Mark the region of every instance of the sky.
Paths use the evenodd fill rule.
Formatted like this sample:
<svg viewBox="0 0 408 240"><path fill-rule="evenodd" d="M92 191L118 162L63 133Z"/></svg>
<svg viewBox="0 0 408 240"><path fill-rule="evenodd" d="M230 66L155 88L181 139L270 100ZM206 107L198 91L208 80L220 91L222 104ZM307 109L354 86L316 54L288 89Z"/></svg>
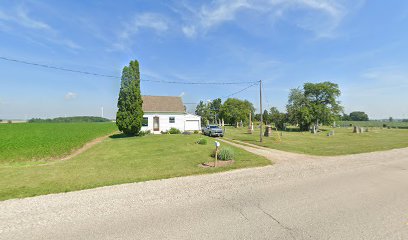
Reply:
<svg viewBox="0 0 408 240"><path fill-rule="evenodd" d="M21 119L87 115L101 116L103 107L104 117L115 118L122 68L132 60L138 60L140 64L142 95L182 96L185 103L196 103L230 95L250 86L249 82L263 80L263 108L275 107L284 112L290 89L300 87L306 82L317 82L330 81L338 84L342 92L340 100L347 114L353 111L365 111L371 119L396 118L408 118L408 1L402 0L383 1L379 0L222 0L207 1L187 0L161 1L157 0L39 1L0 0L0 57L8 58L105 75L119 76L115 78L88 75L21 64L0 59L0 119ZM249 100L259 109L259 86L253 86L232 97ZM190 82L247 82L242 84L217 86L159 83L142 80ZM187 104L188 111L194 111L195 105Z"/></svg>

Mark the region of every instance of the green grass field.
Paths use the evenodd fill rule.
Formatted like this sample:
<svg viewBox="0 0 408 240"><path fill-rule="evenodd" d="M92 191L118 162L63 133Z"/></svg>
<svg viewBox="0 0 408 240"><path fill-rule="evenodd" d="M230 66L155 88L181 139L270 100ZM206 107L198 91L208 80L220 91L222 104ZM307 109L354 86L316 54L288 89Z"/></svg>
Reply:
<svg viewBox="0 0 408 240"><path fill-rule="evenodd" d="M391 122L385 122L373 120L369 120L371 121L341 121L337 122L337 125L342 126L349 126L350 124L362 127L375 127L382 128L384 124L388 127L408 129L408 122L395 122L397 121Z"/></svg>
<svg viewBox="0 0 408 240"><path fill-rule="evenodd" d="M404 129L392 129L370 128L368 132L361 134L352 133L352 128L338 128L334 129L336 135L329 137L327 135L328 131L324 131L315 135L308 132L282 132L281 141L278 140L278 133L274 131L273 137L264 137L262 143L259 142L259 129L253 134L246 134L246 128L241 128L227 127L226 133L225 137L274 149L286 151L313 155L328 156L352 154L377 151L408 147L408 130ZM328 128L326 130L334 130Z"/></svg>
<svg viewBox="0 0 408 240"><path fill-rule="evenodd" d="M36 160L54 158L69 154L73 150L79 148L92 139L112 133L117 129L115 123L107 123L27 123L5 124L0 124L0 163L12 163L21 162L29 160Z"/></svg>
<svg viewBox="0 0 408 240"><path fill-rule="evenodd" d="M0 200L33 196L45 194L71 191L124 183L136 182L182 176L217 172L246 167L264 166L270 164L270 161L240 149L232 147L236 155L234 164L226 167L215 168L207 168L197 167L201 163L214 160L210 156L213 149L213 139L208 138L208 145L200 145L195 143L202 135L149 135L144 137L122 138L109 138L100 143L78 156L66 161L52 161L26 162L22 164L0 164ZM227 145L221 142L222 146Z"/></svg>

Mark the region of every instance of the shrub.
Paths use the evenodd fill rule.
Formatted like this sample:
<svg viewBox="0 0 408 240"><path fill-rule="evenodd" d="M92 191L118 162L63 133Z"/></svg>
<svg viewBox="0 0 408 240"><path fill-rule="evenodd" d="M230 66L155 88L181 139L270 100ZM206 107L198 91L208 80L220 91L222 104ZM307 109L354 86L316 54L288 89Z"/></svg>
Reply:
<svg viewBox="0 0 408 240"><path fill-rule="evenodd" d="M229 147L225 147L225 148L220 149L217 156L218 160L222 160L224 161L229 160L233 160L235 156L235 155L234 151L230 148ZM212 157L215 157L215 150L213 150Z"/></svg>
<svg viewBox="0 0 408 240"><path fill-rule="evenodd" d="M198 139L197 143L196 141L197 144L206 145L207 143L207 139L203 138L199 138L201 139Z"/></svg>
<svg viewBox="0 0 408 240"><path fill-rule="evenodd" d="M186 135L191 135L192 133L188 131L185 131L181 134Z"/></svg>
<svg viewBox="0 0 408 240"><path fill-rule="evenodd" d="M12 122L12 120L8 120L7 123L11 124Z"/></svg>
<svg viewBox="0 0 408 240"><path fill-rule="evenodd" d="M383 124L383 128L386 128L387 126L387 124Z"/></svg>
<svg viewBox="0 0 408 240"><path fill-rule="evenodd" d="M173 127L168 131L169 133L170 134L181 134L181 131L178 129Z"/></svg>
<svg viewBox="0 0 408 240"><path fill-rule="evenodd" d="M139 136L143 136L151 134L151 131L149 130L145 130L147 131L140 131L138 135Z"/></svg>
<svg viewBox="0 0 408 240"><path fill-rule="evenodd" d="M200 131L196 130L195 129L194 134L199 134L199 132Z"/></svg>

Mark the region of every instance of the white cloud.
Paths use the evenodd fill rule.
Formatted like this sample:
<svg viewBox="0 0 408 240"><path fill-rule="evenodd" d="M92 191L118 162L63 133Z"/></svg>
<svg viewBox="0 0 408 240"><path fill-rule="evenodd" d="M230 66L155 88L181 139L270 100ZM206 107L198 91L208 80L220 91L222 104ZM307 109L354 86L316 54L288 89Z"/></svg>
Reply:
<svg viewBox="0 0 408 240"><path fill-rule="evenodd" d="M179 97L183 97L185 94L185 92L181 92L179 96Z"/></svg>
<svg viewBox="0 0 408 240"><path fill-rule="evenodd" d="M76 98L77 98L77 93L71 92L67 92L64 97L65 100L72 100Z"/></svg>
<svg viewBox="0 0 408 240"><path fill-rule="evenodd" d="M124 29L118 34L118 41L113 44L113 50L128 50L129 46L131 46L134 42L132 38L140 31L143 29L153 30L155 33L159 34L165 32L169 29L169 24L167 19L163 16L159 14L153 13L147 13L149 12L137 15L128 23L123 24Z"/></svg>
<svg viewBox="0 0 408 240"><path fill-rule="evenodd" d="M182 29L183 32L187 37L192 38L196 36L196 27L194 26L183 26Z"/></svg>
<svg viewBox="0 0 408 240"><path fill-rule="evenodd" d="M242 13L255 15L260 22L268 21L284 18L289 11L294 14L285 20L300 28L313 32L319 37L330 37L333 32L343 19L347 12L344 6L333 0L241 0L218 0L209 5L203 5L198 9L192 10L186 7L191 12L191 16L194 20L183 26L181 31L188 37L194 37L199 33L204 34L209 30L229 21L234 21L238 24L242 21L247 21L247 19L242 19L239 15Z"/></svg>
<svg viewBox="0 0 408 240"><path fill-rule="evenodd" d="M48 41L46 42L61 45L67 47L71 49L80 49L81 47L77 44L70 40L60 36L57 30L53 29L50 25L43 21L36 19L29 15L30 11L26 8L21 6L19 6L14 9L10 8L6 13L0 9L0 30L5 31L8 33L18 35L30 40L35 39L42 39L38 42ZM25 29L23 35L17 28L21 27Z"/></svg>
<svg viewBox="0 0 408 240"><path fill-rule="evenodd" d="M36 20L28 16L28 14L27 10L21 7L18 7L16 13L18 18L16 19L18 22L20 24L28 28L44 30L50 30L51 28L49 25L41 21Z"/></svg>

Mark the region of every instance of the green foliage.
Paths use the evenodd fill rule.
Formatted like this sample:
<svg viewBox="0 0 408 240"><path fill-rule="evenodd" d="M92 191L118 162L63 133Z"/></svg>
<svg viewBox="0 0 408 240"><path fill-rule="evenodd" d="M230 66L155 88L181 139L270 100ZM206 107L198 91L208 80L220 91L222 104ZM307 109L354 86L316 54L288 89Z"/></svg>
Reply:
<svg viewBox="0 0 408 240"><path fill-rule="evenodd" d="M199 134L199 131L198 130L194 130L194 134Z"/></svg>
<svg viewBox="0 0 408 240"><path fill-rule="evenodd" d="M139 136L144 136L152 134L151 133L151 131L149 130L145 130L147 131L139 131L138 137Z"/></svg>
<svg viewBox="0 0 408 240"><path fill-rule="evenodd" d="M264 124L266 124L270 123L270 116L267 110L265 109L262 115L263 120L262 118Z"/></svg>
<svg viewBox="0 0 408 240"><path fill-rule="evenodd" d="M224 147L220 149L217 155L217 159L220 160L225 160L223 161L229 160L233 160L235 156L235 153L233 149L229 147ZM211 156L214 157L215 157L215 150L214 150Z"/></svg>
<svg viewBox="0 0 408 240"><path fill-rule="evenodd" d="M181 134L181 131L178 129L173 127L169 129L171 130L168 131L169 134Z"/></svg>
<svg viewBox="0 0 408 240"><path fill-rule="evenodd" d="M73 117L60 117L52 119L49 119L33 118L27 121L30 123L66 123L93 122L110 122L111 120L105 118L92 116L75 116Z"/></svg>
<svg viewBox="0 0 408 240"><path fill-rule="evenodd" d="M5 124L0 124L0 133L1 137L0 146L0 162L15 162L35 160L59 157L68 154L73 150L79 148L92 139L115 132L115 124L110 122L106 123L43 123L39 124L33 123Z"/></svg>
<svg viewBox="0 0 408 240"><path fill-rule="evenodd" d="M219 117L219 113L222 105L222 100L220 98L216 98L218 99L215 99L209 103L210 112L211 116L214 120L213 123L217 122Z"/></svg>
<svg viewBox="0 0 408 240"><path fill-rule="evenodd" d="M270 111L269 118L270 118L270 122L274 123L275 127L279 130L284 130L285 126L285 125L288 121L288 118L286 113L280 113L276 107L272 107Z"/></svg>
<svg viewBox="0 0 408 240"><path fill-rule="evenodd" d="M137 60L129 62L129 66L124 67L122 72L121 85L118 102L118 110L116 116L116 123L120 131L127 135L138 135L139 131L141 130L143 118L142 101L140 90L140 79L139 64Z"/></svg>
<svg viewBox="0 0 408 240"><path fill-rule="evenodd" d="M207 139L203 138L199 138L201 139L198 139L196 143L202 145L206 145L207 143Z"/></svg>
<svg viewBox="0 0 408 240"><path fill-rule="evenodd" d="M306 97L303 93L303 91L299 89L291 89L289 96L288 104L287 106L287 110L289 117L289 121L294 125L298 125L301 131L308 131L309 128L312 121L311 113L308 99Z"/></svg>
<svg viewBox="0 0 408 240"><path fill-rule="evenodd" d="M195 114L199 116L201 116L201 122L203 126L210 122L211 115L210 108L208 104L207 104L202 101L200 101L198 105L196 107Z"/></svg>
<svg viewBox="0 0 408 240"><path fill-rule="evenodd" d="M338 85L330 82L323 82L321 83L305 83L302 89L292 89L289 98L287 108L289 119L292 124L298 124L301 130L307 131L313 123L317 125L320 124L331 125L338 115L344 110L337 99L341 93Z"/></svg>
<svg viewBox="0 0 408 240"><path fill-rule="evenodd" d="M223 118L225 121L225 123L233 125L242 120L245 124L247 124L249 120L248 118L250 113L254 114L255 109L253 105L253 104L246 100L241 100L234 98L228 98L221 107L220 112L220 118Z"/></svg>
<svg viewBox="0 0 408 240"><path fill-rule="evenodd" d="M222 105L222 99L218 98L211 101L212 102L205 103L202 101L198 102L200 103L196 106L195 114L199 116L201 116L201 124L205 126L206 124L211 122L214 123L219 120L219 115L220 109Z"/></svg>
<svg viewBox="0 0 408 240"><path fill-rule="evenodd" d="M356 112L351 112L349 116L351 121L367 121L369 120L368 116L365 112L359 111L354 111Z"/></svg>

